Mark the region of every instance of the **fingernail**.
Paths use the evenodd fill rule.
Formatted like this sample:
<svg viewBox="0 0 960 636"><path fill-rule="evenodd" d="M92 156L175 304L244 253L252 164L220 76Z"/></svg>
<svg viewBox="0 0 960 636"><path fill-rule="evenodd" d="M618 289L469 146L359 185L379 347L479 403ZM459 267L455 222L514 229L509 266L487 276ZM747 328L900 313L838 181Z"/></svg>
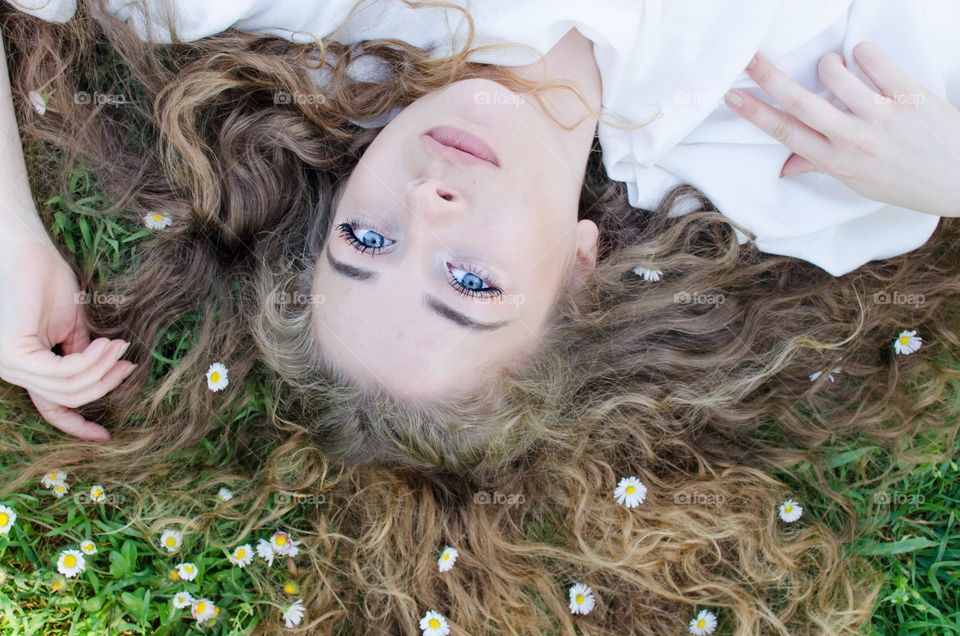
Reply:
<svg viewBox="0 0 960 636"><path fill-rule="evenodd" d="M124 377L124 379L130 376L137 367L139 365L133 364L128 369L125 373L123 377Z"/></svg>
<svg viewBox="0 0 960 636"><path fill-rule="evenodd" d="M130 342L127 342L122 348L119 353L119 356L122 357L126 352L129 348L131 344Z"/></svg>
<svg viewBox="0 0 960 636"><path fill-rule="evenodd" d="M732 108L736 109L740 108L743 104L743 98L738 92L734 90L730 90L725 94L724 99L727 104Z"/></svg>
<svg viewBox="0 0 960 636"><path fill-rule="evenodd" d="M753 69L756 65L758 60L758 54L755 54L748 63L746 68L749 70Z"/></svg>

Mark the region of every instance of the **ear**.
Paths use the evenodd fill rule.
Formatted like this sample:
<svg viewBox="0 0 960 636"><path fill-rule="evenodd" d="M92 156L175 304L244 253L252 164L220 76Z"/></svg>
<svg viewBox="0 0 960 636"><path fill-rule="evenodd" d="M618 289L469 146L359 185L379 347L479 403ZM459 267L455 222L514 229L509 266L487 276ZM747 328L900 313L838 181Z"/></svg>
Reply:
<svg viewBox="0 0 960 636"><path fill-rule="evenodd" d="M593 272L596 266L598 251L599 229L593 221L587 220L582 220L577 223L576 236L576 254L573 266L575 270L574 277L578 284L583 284Z"/></svg>

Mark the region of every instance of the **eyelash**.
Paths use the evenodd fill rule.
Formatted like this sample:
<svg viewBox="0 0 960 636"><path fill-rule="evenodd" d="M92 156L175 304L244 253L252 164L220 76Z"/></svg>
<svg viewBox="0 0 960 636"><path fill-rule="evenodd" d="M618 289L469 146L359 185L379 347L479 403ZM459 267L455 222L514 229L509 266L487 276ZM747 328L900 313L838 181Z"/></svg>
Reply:
<svg viewBox="0 0 960 636"><path fill-rule="evenodd" d="M382 252L385 247L373 247L366 245L356 237L353 230L354 226L367 225L357 220L351 220L347 222L339 224L337 228L340 234L354 249L362 254L366 253L377 254ZM385 233L374 227L369 227L369 229L385 237Z"/></svg>
<svg viewBox="0 0 960 636"><path fill-rule="evenodd" d="M446 272L449 283L458 293L471 297L502 296L502 290L494 284L489 284L493 280L480 266L470 265L457 265L447 264ZM358 252L376 254L381 253L384 248L367 246L354 235L354 226L363 226L385 237L385 233L379 229L361 221L354 219L340 224L336 227L342 237ZM456 277L451 270L451 267L470 272L484 280L488 284L488 288L483 290L475 290L465 287Z"/></svg>
<svg viewBox="0 0 960 636"><path fill-rule="evenodd" d="M502 296L502 290L495 283L489 275L485 273L483 269L474 265L457 265L449 264L446 268L447 276L449 283L457 292L470 297ZM454 268L470 272L481 278L489 287L483 290L475 290L465 287L456 277L451 270L451 266Z"/></svg>

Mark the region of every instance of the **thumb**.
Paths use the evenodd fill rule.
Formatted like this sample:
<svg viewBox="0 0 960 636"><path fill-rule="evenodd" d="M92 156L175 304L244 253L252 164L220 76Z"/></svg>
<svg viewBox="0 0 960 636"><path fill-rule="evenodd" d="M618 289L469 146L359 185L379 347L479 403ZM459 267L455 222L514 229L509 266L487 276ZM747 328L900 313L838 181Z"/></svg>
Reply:
<svg viewBox="0 0 960 636"><path fill-rule="evenodd" d="M810 162L804 158L796 154L791 154L781 170L780 177L782 178L804 173L815 172L817 171L816 167Z"/></svg>

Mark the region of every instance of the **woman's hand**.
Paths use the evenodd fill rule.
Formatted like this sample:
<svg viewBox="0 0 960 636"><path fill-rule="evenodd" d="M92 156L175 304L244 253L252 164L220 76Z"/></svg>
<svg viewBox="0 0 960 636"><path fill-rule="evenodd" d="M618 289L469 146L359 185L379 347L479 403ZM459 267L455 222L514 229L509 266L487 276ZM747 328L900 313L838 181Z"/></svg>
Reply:
<svg viewBox="0 0 960 636"><path fill-rule="evenodd" d="M50 242L30 237L0 253L0 378L27 389L40 414L52 425L67 433L86 440L107 440L110 434L104 428L83 418L72 409L100 398L120 384L133 370L134 364L120 359L129 344L121 340L99 339L91 343L82 315L83 307L75 275ZM50 348L59 343L64 355L56 355Z"/></svg>
<svg viewBox="0 0 960 636"><path fill-rule="evenodd" d="M850 110L844 111L795 82L758 53L746 71L780 106L779 110L739 90L731 90L726 97L727 106L782 143L794 152L783 166L781 177L815 171L835 177L864 197L901 207L942 216L960 216L960 110L932 93L910 77L875 47L861 42L852 50L857 63L881 92L877 93L847 68L839 54L831 53L821 59L818 70L822 83Z"/></svg>

